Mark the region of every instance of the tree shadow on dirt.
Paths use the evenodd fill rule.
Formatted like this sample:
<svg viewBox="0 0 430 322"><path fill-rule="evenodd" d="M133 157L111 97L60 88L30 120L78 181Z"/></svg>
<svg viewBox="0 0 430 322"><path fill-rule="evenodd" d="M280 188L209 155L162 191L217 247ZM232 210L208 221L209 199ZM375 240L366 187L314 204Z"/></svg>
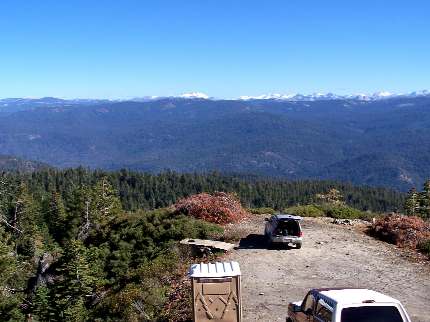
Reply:
<svg viewBox="0 0 430 322"><path fill-rule="evenodd" d="M239 241L239 245L236 249L291 249L291 247L289 247L285 244L276 245L270 244L268 243L266 238L264 235L258 234L249 234L249 235Z"/></svg>

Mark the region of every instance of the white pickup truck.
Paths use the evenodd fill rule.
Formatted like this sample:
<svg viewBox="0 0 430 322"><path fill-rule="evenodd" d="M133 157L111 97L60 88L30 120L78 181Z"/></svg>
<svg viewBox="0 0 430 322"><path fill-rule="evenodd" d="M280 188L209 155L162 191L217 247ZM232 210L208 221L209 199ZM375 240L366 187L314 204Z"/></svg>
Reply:
<svg viewBox="0 0 430 322"><path fill-rule="evenodd" d="M411 322L407 312L399 301L393 298L378 292L366 289L331 288L333 289L312 289L306 296L303 301L290 303L288 307L288 313L287 322Z"/></svg>

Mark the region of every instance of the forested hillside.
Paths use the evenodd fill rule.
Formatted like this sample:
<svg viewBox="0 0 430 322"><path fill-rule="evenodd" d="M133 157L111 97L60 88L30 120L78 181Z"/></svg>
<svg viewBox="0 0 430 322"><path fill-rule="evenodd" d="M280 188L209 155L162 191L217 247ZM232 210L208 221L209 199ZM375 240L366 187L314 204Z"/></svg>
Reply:
<svg viewBox="0 0 430 322"><path fill-rule="evenodd" d="M45 162L60 167L88 166L93 168L114 169L126 168L143 171L158 172L167 169L182 172L204 172L216 170L225 173L248 173L293 179L331 179L375 186L387 186L405 191L414 186L421 186L430 173L430 96L416 97L399 97L377 100L342 99L302 101L266 100L214 100L169 98L156 100L125 102L93 101L66 101L51 99L17 103L9 102L0 111L0 149L4 153Z"/></svg>

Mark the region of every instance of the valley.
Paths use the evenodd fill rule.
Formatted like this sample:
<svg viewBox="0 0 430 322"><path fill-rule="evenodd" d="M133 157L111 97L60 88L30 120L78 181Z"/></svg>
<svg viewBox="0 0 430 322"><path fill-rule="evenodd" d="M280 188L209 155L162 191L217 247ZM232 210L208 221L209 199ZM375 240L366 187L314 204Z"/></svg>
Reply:
<svg viewBox="0 0 430 322"><path fill-rule="evenodd" d="M372 100L338 98L290 101L279 99L218 100L196 98L166 98L138 101L67 101L52 99L15 103L9 102L0 109L0 149L2 153L43 162L62 168L81 166L111 170L125 168L156 173L168 169L181 172L204 172L216 170L225 173L249 174L292 179L329 179L375 186L385 186L405 191L412 187L422 185L430 170L428 160L430 156L430 97L425 95L414 97L400 97Z"/></svg>

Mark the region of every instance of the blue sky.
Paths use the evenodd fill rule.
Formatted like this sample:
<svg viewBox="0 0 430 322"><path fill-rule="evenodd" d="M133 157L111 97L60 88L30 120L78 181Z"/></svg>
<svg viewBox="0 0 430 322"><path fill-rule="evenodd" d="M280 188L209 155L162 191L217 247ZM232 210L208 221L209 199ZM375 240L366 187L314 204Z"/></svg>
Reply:
<svg viewBox="0 0 430 322"><path fill-rule="evenodd" d="M129 0L99 1L1 0L0 5L0 97L39 97L43 96L120 98L150 95L175 95L185 92L200 91L216 97L232 97L270 93L294 93L333 92L342 94L386 90L394 92L405 92L430 88L430 1L349 1L293 0L275 1L231 0L133 1Z"/></svg>

